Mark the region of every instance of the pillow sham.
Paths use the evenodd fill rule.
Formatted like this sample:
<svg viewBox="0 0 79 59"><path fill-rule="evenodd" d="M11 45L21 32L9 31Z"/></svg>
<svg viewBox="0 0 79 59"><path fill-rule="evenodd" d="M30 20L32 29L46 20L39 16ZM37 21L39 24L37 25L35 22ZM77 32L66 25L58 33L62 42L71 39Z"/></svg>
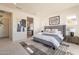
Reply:
<svg viewBox="0 0 79 59"><path fill-rule="evenodd" d="M64 39L63 34L62 34L59 32L55 33L43 32L41 33L44 35L52 36L55 35L59 36L62 40Z"/></svg>

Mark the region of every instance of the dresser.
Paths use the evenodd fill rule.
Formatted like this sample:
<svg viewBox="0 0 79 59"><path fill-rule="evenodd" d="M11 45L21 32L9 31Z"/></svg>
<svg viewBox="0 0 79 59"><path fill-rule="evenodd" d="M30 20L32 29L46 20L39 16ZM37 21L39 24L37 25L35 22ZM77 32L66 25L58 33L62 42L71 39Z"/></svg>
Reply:
<svg viewBox="0 0 79 59"><path fill-rule="evenodd" d="M66 42L75 43L75 44L79 44L79 37L77 36L72 36L74 37L70 36L66 36L65 39Z"/></svg>

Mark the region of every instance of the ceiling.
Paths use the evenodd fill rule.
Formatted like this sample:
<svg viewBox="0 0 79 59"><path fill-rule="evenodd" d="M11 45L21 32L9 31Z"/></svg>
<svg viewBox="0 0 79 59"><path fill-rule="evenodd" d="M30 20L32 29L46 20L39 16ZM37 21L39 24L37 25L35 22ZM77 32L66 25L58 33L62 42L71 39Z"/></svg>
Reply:
<svg viewBox="0 0 79 59"><path fill-rule="evenodd" d="M79 4L76 3L16 3L16 4L7 4L7 3L6 4L2 4L2 5L10 7L10 8L17 8L34 15L33 15L44 16L51 14L52 13L58 12L71 7L70 8L76 6L76 5L79 5ZM0 5L1 5L1 4Z"/></svg>

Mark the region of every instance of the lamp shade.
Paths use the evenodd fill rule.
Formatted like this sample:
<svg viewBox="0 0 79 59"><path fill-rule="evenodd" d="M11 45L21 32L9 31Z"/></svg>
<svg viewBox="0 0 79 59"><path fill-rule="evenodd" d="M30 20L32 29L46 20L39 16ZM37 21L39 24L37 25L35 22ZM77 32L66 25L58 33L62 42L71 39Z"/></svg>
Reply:
<svg viewBox="0 0 79 59"><path fill-rule="evenodd" d="M75 28L71 28L70 31L71 32L75 32L77 30Z"/></svg>

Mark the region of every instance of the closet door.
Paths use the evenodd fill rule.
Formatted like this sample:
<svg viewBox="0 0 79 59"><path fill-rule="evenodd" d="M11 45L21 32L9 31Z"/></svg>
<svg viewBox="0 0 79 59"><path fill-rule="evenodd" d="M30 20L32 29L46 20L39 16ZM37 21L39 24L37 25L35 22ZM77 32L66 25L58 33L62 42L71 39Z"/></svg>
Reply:
<svg viewBox="0 0 79 59"><path fill-rule="evenodd" d="M0 37L9 37L9 17L7 13L0 13L0 17L1 15L0 20Z"/></svg>

